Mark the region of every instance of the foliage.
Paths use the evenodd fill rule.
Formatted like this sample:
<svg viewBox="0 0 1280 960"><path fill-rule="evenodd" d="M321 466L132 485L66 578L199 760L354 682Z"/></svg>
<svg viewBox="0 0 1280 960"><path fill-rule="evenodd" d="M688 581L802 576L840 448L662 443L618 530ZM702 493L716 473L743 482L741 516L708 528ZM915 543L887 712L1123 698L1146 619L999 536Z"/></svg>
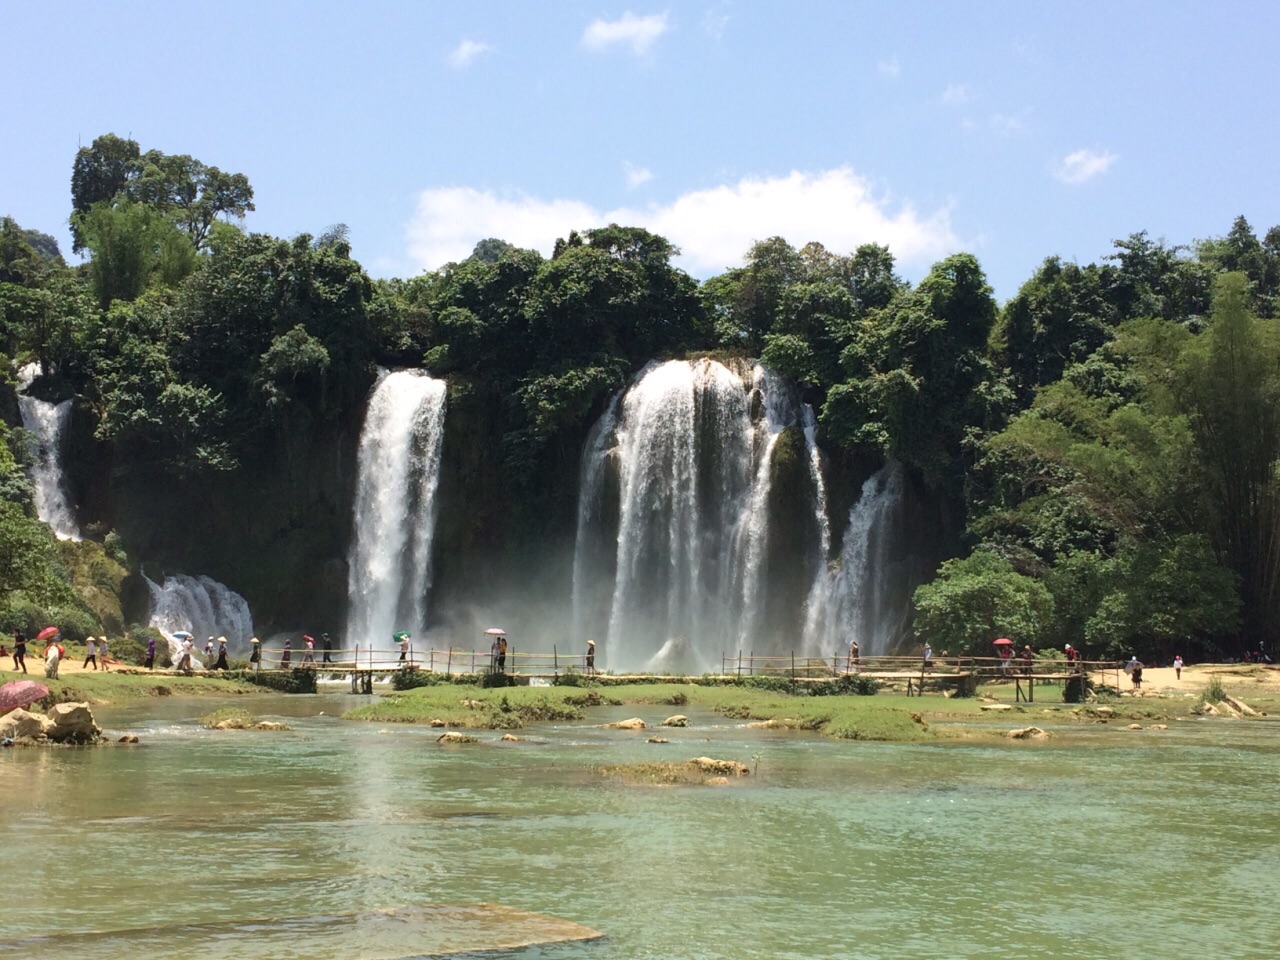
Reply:
<svg viewBox="0 0 1280 960"><path fill-rule="evenodd" d="M918 588L913 598L916 634L937 647L968 654L991 655L991 643L998 637L1009 637L1036 646L1053 616L1053 598L1042 582L1018 573L1009 561L981 549L966 558L949 560L942 564L937 579Z"/></svg>

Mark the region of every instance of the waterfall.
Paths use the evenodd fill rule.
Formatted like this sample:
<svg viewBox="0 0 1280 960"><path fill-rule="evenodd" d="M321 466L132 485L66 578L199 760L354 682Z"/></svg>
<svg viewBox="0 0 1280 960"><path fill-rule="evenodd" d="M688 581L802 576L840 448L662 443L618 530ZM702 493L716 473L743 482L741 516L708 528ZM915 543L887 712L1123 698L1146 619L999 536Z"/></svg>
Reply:
<svg viewBox="0 0 1280 960"><path fill-rule="evenodd" d="M436 516L436 493L443 440L447 385L417 370L406 370L383 375L371 394L360 441L353 541L349 567L349 608L346 643L390 649L392 633L404 629L420 636L426 623L427 601L431 583L431 554Z"/></svg>
<svg viewBox="0 0 1280 960"><path fill-rule="evenodd" d="M892 551L898 534L897 525L905 491L904 471L900 464L892 461L867 480L850 511L839 563L833 570L823 565L810 592L804 632L806 651L815 656L847 655L851 640L857 640L864 656L885 652L905 618L905 609L900 601L897 570Z"/></svg>
<svg viewBox="0 0 1280 960"><path fill-rule="evenodd" d="M718 362L705 360L651 363L594 426L585 447L581 478L574 576L575 635L605 637L598 661L613 668L695 671L720 668L720 654L736 649L759 631L771 590L769 559L777 523L770 515L774 451L784 429L801 426L805 415L793 388L764 368L744 366L736 371ZM616 484L616 521L607 508L609 482ZM775 638L760 640L764 646L791 643Z"/></svg>
<svg viewBox="0 0 1280 960"><path fill-rule="evenodd" d="M160 630L167 637L175 664L180 656L181 642L173 637L176 632L185 631L193 634L196 650L202 650L207 637L225 636L228 641L228 651L234 656L248 656L254 629L250 608L242 596L224 585L206 576L173 575L165 577L163 584L157 584L144 576L151 595L150 625Z"/></svg>
<svg viewBox="0 0 1280 960"><path fill-rule="evenodd" d="M62 437L71 412L72 401L68 399L55 405L26 395L26 390L40 373L40 364L33 362L23 367L18 374L19 388L18 400L23 427L35 437L38 445L34 464L31 469L37 517L49 526L59 539L79 541L82 537L74 512L66 496L61 465L61 447Z"/></svg>

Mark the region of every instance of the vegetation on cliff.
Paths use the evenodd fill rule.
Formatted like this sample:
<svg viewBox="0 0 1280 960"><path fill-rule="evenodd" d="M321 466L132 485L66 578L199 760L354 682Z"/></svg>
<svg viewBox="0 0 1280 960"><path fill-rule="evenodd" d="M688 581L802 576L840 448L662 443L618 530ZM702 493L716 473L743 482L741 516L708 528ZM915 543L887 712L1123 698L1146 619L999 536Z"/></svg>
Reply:
<svg viewBox="0 0 1280 960"><path fill-rule="evenodd" d="M1268 612L1280 583L1280 486L1274 481L1280 458L1280 227L1259 240L1242 216L1225 235L1186 249L1132 234L1096 265L1047 259L1010 302L998 306L975 256L948 256L914 287L899 278L888 249L869 243L846 255L771 238L753 245L742 266L700 284L672 264L672 244L644 230L612 224L559 239L551 257L486 239L467 260L406 280L372 280L352 257L345 226L287 239L243 232L235 221L255 206L248 177L106 134L73 159L71 226L86 263L68 266L51 238L6 219L0 225L0 353L6 378L18 362L42 361L33 395L75 399L66 470L90 542L69 553L35 520L25 470L33 451L18 423L12 383L0 391L5 423L0 463L0 627L57 619L111 631L137 617L125 574L148 564L201 570L242 590L265 621L338 616L343 603L354 441L376 366L423 366L450 381L450 431L441 496L455 498L439 532L455 562L441 576L483 575L531 544L571 542L579 454L590 422L647 361L696 353L754 356L794 379L817 411L828 461L861 470L891 456L938 506L935 537L954 556L916 596L918 634L951 651L982 650L994 632L1111 655L1136 645L1195 657L1280 640ZM832 508L859 481L833 482Z"/></svg>

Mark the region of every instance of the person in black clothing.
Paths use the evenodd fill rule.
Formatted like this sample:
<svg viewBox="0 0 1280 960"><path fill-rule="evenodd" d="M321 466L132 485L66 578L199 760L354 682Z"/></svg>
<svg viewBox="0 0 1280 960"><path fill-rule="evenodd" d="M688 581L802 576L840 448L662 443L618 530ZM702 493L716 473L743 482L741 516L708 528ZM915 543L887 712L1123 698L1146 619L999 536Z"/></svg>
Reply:
<svg viewBox="0 0 1280 960"><path fill-rule="evenodd" d="M28 672L25 664L26 646L26 638L24 633L20 630L15 630L14 635L13 668L15 672L20 668L24 674Z"/></svg>
<svg viewBox="0 0 1280 960"><path fill-rule="evenodd" d="M328 633L321 633L323 651L322 662L327 663L332 663L332 642Z"/></svg>

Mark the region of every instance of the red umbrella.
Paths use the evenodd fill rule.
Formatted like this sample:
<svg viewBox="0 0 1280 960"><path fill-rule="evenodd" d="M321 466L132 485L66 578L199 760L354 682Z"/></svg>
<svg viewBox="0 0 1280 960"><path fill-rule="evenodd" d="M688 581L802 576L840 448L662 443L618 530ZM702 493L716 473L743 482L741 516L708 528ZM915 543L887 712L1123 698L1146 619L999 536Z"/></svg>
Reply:
<svg viewBox="0 0 1280 960"><path fill-rule="evenodd" d="M1012 645L1013 641L1008 638L1000 638L993 641L993 644L998 646L1001 645Z"/></svg>
<svg viewBox="0 0 1280 960"><path fill-rule="evenodd" d="M26 680L18 680L7 683L0 687L0 714L18 708L24 708L47 695L49 691L47 687L34 681Z"/></svg>
<svg viewBox="0 0 1280 960"><path fill-rule="evenodd" d="M47 626L40 631L36 637L37 642L47 640L56 636L60 633L59 628L55 626Z"/></svg>

